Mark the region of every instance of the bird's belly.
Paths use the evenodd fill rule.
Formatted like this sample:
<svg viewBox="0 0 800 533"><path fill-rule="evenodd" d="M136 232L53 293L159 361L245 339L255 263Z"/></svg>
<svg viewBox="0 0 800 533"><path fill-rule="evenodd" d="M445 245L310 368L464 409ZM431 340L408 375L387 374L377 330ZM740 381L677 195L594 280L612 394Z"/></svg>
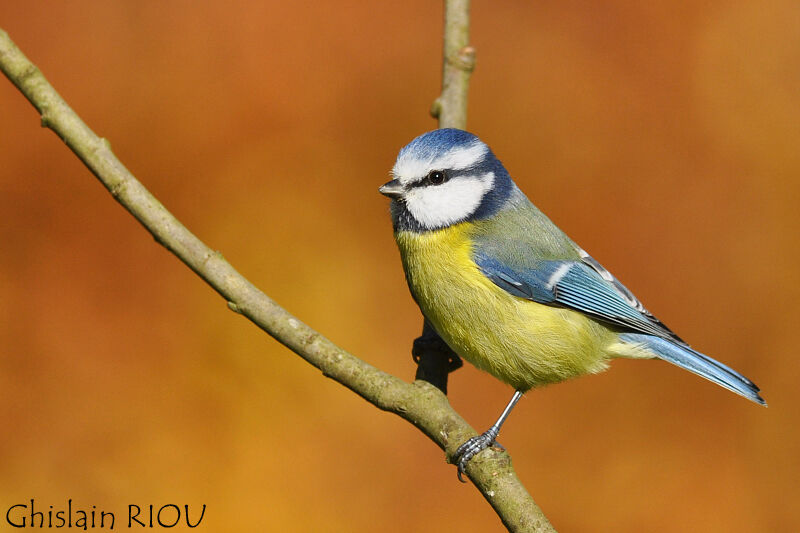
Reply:
<svg viewBox="0 0 800 533"><path fill-rule="evenodd" d="M497 286L482 274L471 258L471 246L465 225L461 224L446 229L420 234L399 231L397 237L409 286L423 313L439 334L453 350L473 364L519 390L560 381L583 374L598 372L606 368L605 348L611 340L609 330L590 318L568 309L544 305L513 296Z"/></svg>

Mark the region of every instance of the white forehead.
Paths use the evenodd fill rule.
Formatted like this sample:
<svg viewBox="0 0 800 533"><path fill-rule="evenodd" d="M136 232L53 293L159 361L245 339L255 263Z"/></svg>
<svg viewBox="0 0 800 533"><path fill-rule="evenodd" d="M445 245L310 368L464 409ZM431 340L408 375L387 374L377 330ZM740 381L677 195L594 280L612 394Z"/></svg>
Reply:
<svg viewBox="0 0 800 533"><path fill-rule="evenodd" d="M447 151L417 150L412 146L400 152L391 174L403 185L416 181L424 177L432 170L462 170L475 165L485 156L489 149L487 145L477 139L470 144L455 146Z"/></svg>

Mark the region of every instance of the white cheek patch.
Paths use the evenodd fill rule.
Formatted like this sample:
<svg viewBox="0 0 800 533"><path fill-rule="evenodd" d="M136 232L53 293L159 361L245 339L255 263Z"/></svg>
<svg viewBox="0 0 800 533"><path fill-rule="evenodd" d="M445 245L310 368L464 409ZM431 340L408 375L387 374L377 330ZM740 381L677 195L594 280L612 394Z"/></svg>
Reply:
<svg viewBox="0 0 800 533"><path fill-rule="evenodd" d="M492 187L494 180L494 173L489 173L479 177L462 177L453 179L441 185L412 188L405 196L406 207L417 222L427 229L441 228L465 219L474 213L479 207L484 196Z"/></svg>
<svg viewBox="0 0 800 533"><path fill-rule="evenodd" d="M393 176L404 185L418 180L424 177L432 170L462 170L473 166L483 159L489 147L480 141L476 141L471 145L465 148L461 147L454 148L437 157L419 158L418 154L410 152L402 153L396 162L392 171Z"/></svg>

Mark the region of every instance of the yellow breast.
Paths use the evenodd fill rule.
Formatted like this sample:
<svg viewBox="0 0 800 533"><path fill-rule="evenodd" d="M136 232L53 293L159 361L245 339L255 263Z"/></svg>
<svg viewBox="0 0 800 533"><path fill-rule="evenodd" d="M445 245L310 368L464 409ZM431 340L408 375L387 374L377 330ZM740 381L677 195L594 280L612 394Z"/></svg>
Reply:
<svg viewBox="0 0 800 533"><path fill-rule="evenodd" d="M571 310L543 305L511 295L497 286L482 274L472 259L470 224L462 223L444 229L422 233L398 232L396 236L409 286L424 315L453 350L473 364L523 392L535 386L561 381L582 374L598 372L606 368L606 349L616 336L611 331L594 320Z"/></svg>

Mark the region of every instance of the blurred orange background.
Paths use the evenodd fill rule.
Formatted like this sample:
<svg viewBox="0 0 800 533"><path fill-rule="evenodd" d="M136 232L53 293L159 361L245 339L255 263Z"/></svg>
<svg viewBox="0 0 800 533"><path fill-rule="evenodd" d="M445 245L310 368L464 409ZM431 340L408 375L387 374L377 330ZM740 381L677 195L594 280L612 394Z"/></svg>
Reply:
<svg viewBox="0 0 800 533"><path fill-rule="evenodd" d="M786 0L716 2L474 2L472 32L479 59L471 87L469 128L489 143L533 202L633 290L653 312L697 348L741 371L760 385L771 407L765 410L690 374L659 362L616 361L609 373L531 392L517 408L501 435L519 475L558 530L567 531L788 531L800 529L800 400L798 346L800 151L800 4ZM208 506L201 528L211 531L494 531L503 527L476 490L458 483L442 452L408 423L378 410L320 373L226 307L223 300L150 237L112 198L52 132L40 128L37 114L9 82L1 79L0 101L0 510L35 497L37 507L74 505L115 511L122 522L128 504ZM383 370L410 380L414 373L409 347L421 328L421 317L407 291L388 218L388 201L377 193L401 145L437 124L426 113L440 85L442 11L440 2L107 2L91 0L57 3L38 1L0 3L0 24L95 132L109 140L120 159L188 227L279 303L338 344ZM450 376L450 400L476 430L488 427L512 393L507 387L469 366Z"/></svg>

